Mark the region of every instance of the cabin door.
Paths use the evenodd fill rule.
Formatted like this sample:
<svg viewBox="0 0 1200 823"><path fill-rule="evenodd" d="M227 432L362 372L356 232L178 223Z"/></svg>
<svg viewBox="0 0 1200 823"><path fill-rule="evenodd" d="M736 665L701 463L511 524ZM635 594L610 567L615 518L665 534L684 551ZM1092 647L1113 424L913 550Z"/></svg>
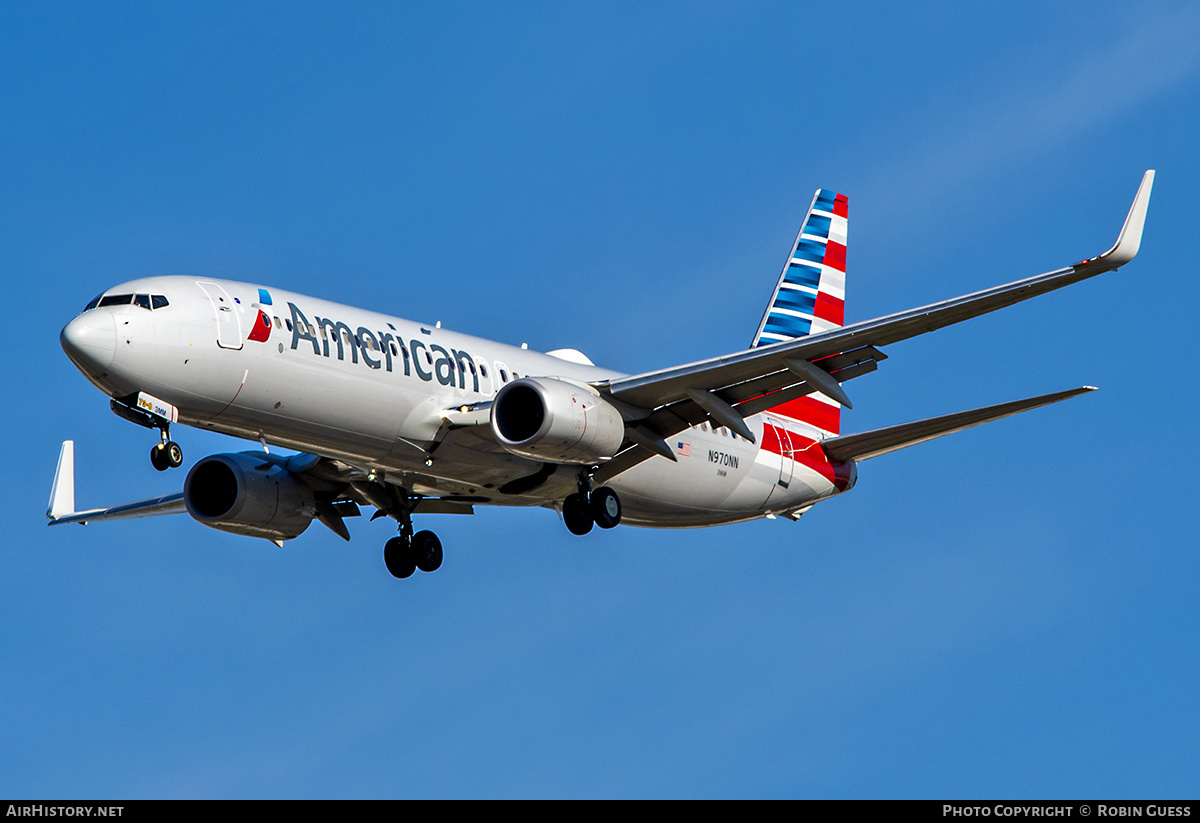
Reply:
<svg viewBox="0 0 1200 823"><path fill-rule="evenodd" d="M243 346L239 306L236 305L222 286L212 281L196 281L198 285L208 298L213 307L217 321L217 343L221 348L240 350Z"/></svg>

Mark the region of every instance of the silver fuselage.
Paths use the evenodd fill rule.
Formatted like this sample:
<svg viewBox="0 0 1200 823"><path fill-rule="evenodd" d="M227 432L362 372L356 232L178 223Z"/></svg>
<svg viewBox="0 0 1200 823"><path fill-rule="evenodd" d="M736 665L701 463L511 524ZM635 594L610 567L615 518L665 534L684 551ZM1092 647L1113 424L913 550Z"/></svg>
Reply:
<svg viewBox="0 0 1200 823"><path fill-rule="evenodd" d="M557 507L576 488L578 467L560 466L536 488L514 495L499 491L504 484L542 471L544 466L500 448L484 413L473 425L449 425L446 412L490 400L505 383L519 377L558 377L589 384L619 378L619 372L328 301L253 284L176 276L139 279L108 289L105 294L138 293L164 295L169 305L152 310L132 304L91 308L77 317L61 332L64 349L88 379L112 398L125 398L143 391L176 406L183 424L340 460L426 496L466 496L478 504ZM824 476L787 457L762 447L766 415L755 415L745 421L756 439L753 443L720 428L694 427L670 438L677 460L655 456L609 481L623 501L623 523L654 527L708 526L794 511L840 492Z"/></svg>

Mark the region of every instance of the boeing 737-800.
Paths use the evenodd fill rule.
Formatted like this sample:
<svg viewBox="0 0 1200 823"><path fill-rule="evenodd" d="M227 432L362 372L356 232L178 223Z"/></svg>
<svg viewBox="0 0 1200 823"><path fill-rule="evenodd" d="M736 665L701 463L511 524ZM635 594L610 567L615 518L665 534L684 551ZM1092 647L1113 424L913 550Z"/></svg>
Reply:
<svg viewBox="0 0 1200 823"><path fill-rule="evenodd" d="M348 541L345 519L367 505L398 522L399 534L384 546L385 566L396 578L438 569L442 561L441 541L430 531L414 532L413 516L429 513L471 514L480 505L537 506L558 510L572 534L624 524L670 528L708 526L773 516L796 519L814 504L853 488L861 460L1091 391L1084 387L861 433L841 434L840 409L851 405L842 383L876 369L884 346L995 310L1125 265L1138 251L1155 172L1146 172L1115 245L1105 253L1059 270L927 306L845 326L843 319L848 200L832 191L817 190L748 350L636 376L597 366L573 348L541 353L257 284L176 276L151 277L117 285L95 298L60 333L64 351L121 417L160 432L150 460L160 471L183 464L182 451L169 435L176 422L260 442L261 450L207 456L190 468L181 492L118 506L75 511L73 441L64 441L47 512L51 525L187 512L206 526L278 542L298 537L316 519ZM299 452L286 456L270 450L274 445Z"/></svg>

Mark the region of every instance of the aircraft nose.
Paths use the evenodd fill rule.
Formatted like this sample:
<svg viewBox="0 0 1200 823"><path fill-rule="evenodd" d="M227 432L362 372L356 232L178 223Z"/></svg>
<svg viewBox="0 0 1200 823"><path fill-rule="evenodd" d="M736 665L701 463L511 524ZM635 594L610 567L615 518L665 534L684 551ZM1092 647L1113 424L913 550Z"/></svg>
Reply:
<svg viewBox="0 0 1200 823"><path fill-rule="evenodd" d="M68 356L77 367L86 372L103 373L111 363L116 349L116 327L114 318L110 312L103 310L92 310L79 315L65 326L60 335L61 345Z"/></svg>

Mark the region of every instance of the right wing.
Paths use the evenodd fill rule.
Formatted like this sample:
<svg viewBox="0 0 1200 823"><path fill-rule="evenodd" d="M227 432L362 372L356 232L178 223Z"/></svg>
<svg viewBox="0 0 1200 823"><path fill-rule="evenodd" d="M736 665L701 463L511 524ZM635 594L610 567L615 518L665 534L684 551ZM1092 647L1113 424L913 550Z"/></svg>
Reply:
<svg viewBox="0 0 1200 823"><path fill-rule="evenodd" d="M1068 267L978 292L813 335L681 366L594 384L601 392L615 400L627 423L631 444L594 474L601 483L658 453L674 460L665 440L680 431L707 420L736 429L737 420L811 393L821 392L845 404L845 395L837 384L875 370L877 362L887 357L877 348L958 323L1110 271L1133 260L1139 249L1154 177L1152 170L1146 172L1115 244L1107 252Z"/></svg>
<svg viewBox="0 0 1200 823"><path fill-rule="evenodd" d="M349 533L343 521L346 516L358 516L358 504L370 505L378 509L376 515L396 516L406 513L474 514L470 501L412 494L389 483L376 481L371 473L337 460L306 454L286 456L254 453L256 460L284 468L314 489L315 518L344 539L349 540ZM187 512L183 491L113 506L76 511L74 487L74 441L63 441L46 515L50 525L130 519Z"/></svg>
<svg viewBox="0 0 1200 823"><path fill-rule="evenodd" d="M62 445L47 511L48 525L67 523L86 523L91 521L129 519L186 512L182 491L162 496L104 508L75 511L74 478L74 441L66 440Z"/></svg>

